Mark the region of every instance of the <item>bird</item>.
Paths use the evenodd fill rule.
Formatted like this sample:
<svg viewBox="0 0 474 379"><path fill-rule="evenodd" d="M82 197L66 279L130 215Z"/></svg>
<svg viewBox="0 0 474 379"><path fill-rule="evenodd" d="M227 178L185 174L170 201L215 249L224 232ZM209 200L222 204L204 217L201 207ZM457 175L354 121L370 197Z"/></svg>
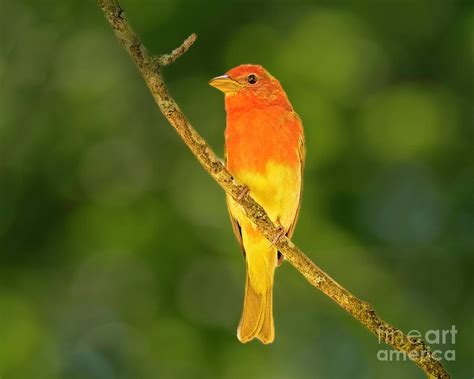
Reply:
<svg viewBox="0 0 474 379"><path fill-rule="evenodd" d="M248 194L263 207L272 221L279 229L278 238L270 243L246 216L242 207L230 196L225 197L234 233L241 247L246 263L246 279L243 309L236 335L243 344L256 338L264 344L272 343L275 337L273 313L273 288L275 268L281 264L284 258L275 245L284 234L291 239L297 221L302 197L305 145L302 121L293 108L279 81L260 65L242 64L230 70L224 75L210 79L209 84L224 93L226 114L225 145L225 166L236 180L245 186L239 198Z"/></svg>

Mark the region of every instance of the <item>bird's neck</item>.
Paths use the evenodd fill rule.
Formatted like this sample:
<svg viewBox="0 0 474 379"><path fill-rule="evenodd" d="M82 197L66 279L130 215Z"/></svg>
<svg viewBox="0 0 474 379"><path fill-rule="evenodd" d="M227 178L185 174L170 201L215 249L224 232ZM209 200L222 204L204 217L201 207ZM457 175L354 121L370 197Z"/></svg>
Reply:
<svg viewBox="0 0 474 379"><path fill-rule="evenodd" d="M292 107L286 95L283 91L276 91L270 94L263 95L256 91L242 91L235 93L226 95L225 100L225 105L227 114L255 108L262 109L266 107L280 107L285 110L292 111Z"/></svg>

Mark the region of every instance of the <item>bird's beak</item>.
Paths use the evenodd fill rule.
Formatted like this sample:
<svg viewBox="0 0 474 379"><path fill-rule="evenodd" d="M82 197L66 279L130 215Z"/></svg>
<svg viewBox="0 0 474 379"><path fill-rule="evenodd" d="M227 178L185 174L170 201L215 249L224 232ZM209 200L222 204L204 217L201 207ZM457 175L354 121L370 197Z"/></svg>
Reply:
<svg viewBox="0 0 474 379"><path fill-rule="evenodd" d="M209 82L210 85L216 88L225 93L230 93L239 91L243 86L243 85L238 82L227 75L223 75L212 79Z"/></svg>

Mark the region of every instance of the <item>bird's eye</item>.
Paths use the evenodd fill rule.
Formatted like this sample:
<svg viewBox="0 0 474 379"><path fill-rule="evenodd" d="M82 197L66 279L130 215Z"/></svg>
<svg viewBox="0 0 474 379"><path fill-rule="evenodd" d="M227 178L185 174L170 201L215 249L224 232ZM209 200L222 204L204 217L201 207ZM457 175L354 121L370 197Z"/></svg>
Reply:
<svg viewBox="0 0 474 379"><path fill-rule="evenodd" d="M257 76L254 74L250 74L249 76L248 74L247 80L249 84L255 84L257 81Z"/></svg>

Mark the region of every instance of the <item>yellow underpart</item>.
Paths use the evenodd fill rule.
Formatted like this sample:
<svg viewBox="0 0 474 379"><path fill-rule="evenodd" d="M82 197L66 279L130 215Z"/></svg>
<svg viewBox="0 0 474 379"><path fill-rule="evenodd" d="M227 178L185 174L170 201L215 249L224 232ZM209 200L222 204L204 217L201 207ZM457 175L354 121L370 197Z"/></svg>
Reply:
<svg viewBox="0 0 474 379"><path fill-rule="evenodd" d="M248 186L251 196L261 205L262 205L273 222L278 222L287 230L293 222L299 203L301 187L301 171L300 167L293 167L277 163L270 161L267 165L264 173L247 170L243 170L232 173L238 181ZM242 227L249 222L245 215L244 210L231 199L229 200L229 209L234 218L236 218Z"/></svg>
<svg viewBox="0 0 474 379"><path fill-rule="evenodd" d="M301 186L301 171L299 167L293 167L273 162L269 162L264 173L247 170L243 170L233 173L238 181L247 185L250 191L250 195L261 205L262 205L273 222L282 225L287 231L293 222L298 208ZM255 227L247 218L244 211L232 198L228 198L228 204L231 215L237 220L241 227L243 244L246 254L247 266L251 284L257 292L264 293L273 282L273 271L276 264L276 250L270 243Z"/></svg>

